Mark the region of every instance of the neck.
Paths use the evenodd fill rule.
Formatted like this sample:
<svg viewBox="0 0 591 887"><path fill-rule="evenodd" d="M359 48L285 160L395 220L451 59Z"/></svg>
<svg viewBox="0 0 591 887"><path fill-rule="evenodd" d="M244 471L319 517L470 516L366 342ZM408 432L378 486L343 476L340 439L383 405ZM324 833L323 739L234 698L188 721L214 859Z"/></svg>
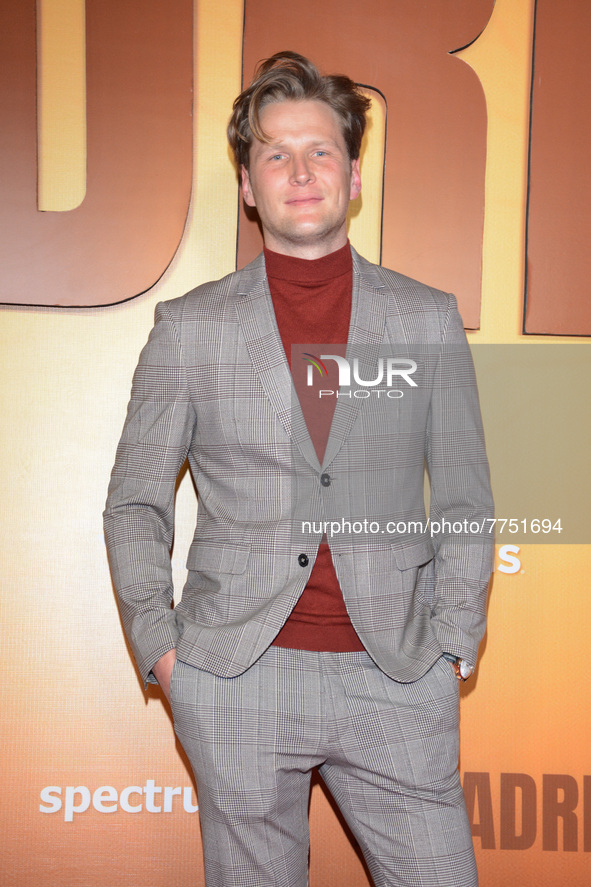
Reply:
<svg viewBox="0 0 591 887"><path fill-rule="evenodd" d="M292 242L281 239L264 231L264 244L265 248L281 255L308 260L318 259L336 252L348 243L346 227L343 231L335 232L335 237L325 238L316 238L312 241Z"/></svg>

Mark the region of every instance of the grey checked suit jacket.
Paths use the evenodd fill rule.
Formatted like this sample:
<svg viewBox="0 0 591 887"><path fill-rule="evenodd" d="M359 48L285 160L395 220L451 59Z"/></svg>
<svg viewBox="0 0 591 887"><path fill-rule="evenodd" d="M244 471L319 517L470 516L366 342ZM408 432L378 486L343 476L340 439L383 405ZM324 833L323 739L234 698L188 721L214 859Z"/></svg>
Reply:
<svg viewBox="0 0 591 887"><path fill-rule="evenodd" d="M417 361L416 387L408 387L398 399L340 392L323 463L319 463L303 417L277 328L262 256L240 271L156 307L156 322L135 373L130 404L112 475L104 519L111 567L123 621L143 678L150 681L152 665L173 646L183 661L221 676L236 676L248 668L273 641L303 590L311 572L325 521L342 521L343 531L327 537L351 621L371 657L391 678L407 682L419 678L445 650L474 662L484 629L486 593L491 570L493 540L489 532L471 532L493 515L488 470L471 357L453 297L365 261L353 251L354 275L352 311L347 357L358 358L361 379L375 379L380 355L404 356ZM188 576L180 604L172 611L171 550L176 477L187 456L199 495L197 526L187 560ZM443 526L434 535L427 525L422 492L425 461L431 481L431 518ZM348 523L365 517L377 532L355 533Z"/></svg>

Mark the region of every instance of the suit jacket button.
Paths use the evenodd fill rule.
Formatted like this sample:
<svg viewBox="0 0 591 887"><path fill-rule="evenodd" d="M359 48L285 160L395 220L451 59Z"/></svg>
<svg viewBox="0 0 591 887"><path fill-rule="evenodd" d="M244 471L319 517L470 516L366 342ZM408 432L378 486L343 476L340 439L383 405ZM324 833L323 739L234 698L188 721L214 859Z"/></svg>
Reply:
<svg viewBox="0 0 591 887"><path fill-rule="evenodd" d="M309 559L307 555L303 553L301 553L298 557L298 562L301 567L305 567L309 564Z"/></svg>
<svg viewBox="0 0 591 887"><path fill-rule="evenodd" d="M327 473L323 473L320 478L321 485L325 487L329 487L331 484L331 478L329 474Z"/></svg>

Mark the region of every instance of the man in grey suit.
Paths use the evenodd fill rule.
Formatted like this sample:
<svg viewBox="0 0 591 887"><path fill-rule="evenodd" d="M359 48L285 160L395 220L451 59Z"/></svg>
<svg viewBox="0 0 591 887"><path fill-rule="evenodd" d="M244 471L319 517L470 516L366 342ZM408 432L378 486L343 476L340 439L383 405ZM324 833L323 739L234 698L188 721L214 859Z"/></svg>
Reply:
<svg viewBox="0 0 591 887"><path fill-rule="evenodd" d="M368 101L346 76L324 76L305 58L285 51L264 62L235 104L228 135L241 172L243 197L260 215L266 251L246 268L156 308L156 323L141 356L109 490L105 521L111 567L126 630L144 680L159 682L173 710L176 731L191 761L197 784L208 887L301 887L307 883L308 839L307 809L311 770L318 768L361 846L376 886L474 887L478 880L458 769L458 683L472 672L484 628L486 594L492 563L492 498L471 357L453 297L365 261L347 245L347 204L360 193L359 153ZM182 602L172 610L171 549L175 481L187 455L200 500ZM424 464L430 477L430 522L424 513Z"/></svg>

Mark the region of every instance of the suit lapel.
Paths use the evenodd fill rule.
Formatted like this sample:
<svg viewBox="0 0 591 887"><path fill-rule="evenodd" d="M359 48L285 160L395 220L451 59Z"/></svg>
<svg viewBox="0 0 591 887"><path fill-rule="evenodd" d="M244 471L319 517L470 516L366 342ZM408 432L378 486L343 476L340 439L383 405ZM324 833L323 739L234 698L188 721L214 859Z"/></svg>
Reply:
<svg viewBox="0 0 591 887"><path fill-rule="evenodd" d="M358 255L352 247L353 263L353 278L352 311L346 355L352 369L354 359L358 360L360 379L376 379L380 350L384 342L387 302L384 293L384 285L377 274L373 265ZM365 398L357 398L352 394L356 384L352 379L351 397L346 396L347 392L338 397L324 459L323 465L327 466L333 461L350 432L357 417L365 402Z"/></svg>
<svg viewBox="0 0 591 887"><path fill-rule="evenodd" d="M265 272L264 260L262 254L242 272L238 290L237 312L251 361L263 387L278 416L279 420L290 438L298 447L302 455L315 471L320 471L320 465L301 410L277 325Z"/></svg>

